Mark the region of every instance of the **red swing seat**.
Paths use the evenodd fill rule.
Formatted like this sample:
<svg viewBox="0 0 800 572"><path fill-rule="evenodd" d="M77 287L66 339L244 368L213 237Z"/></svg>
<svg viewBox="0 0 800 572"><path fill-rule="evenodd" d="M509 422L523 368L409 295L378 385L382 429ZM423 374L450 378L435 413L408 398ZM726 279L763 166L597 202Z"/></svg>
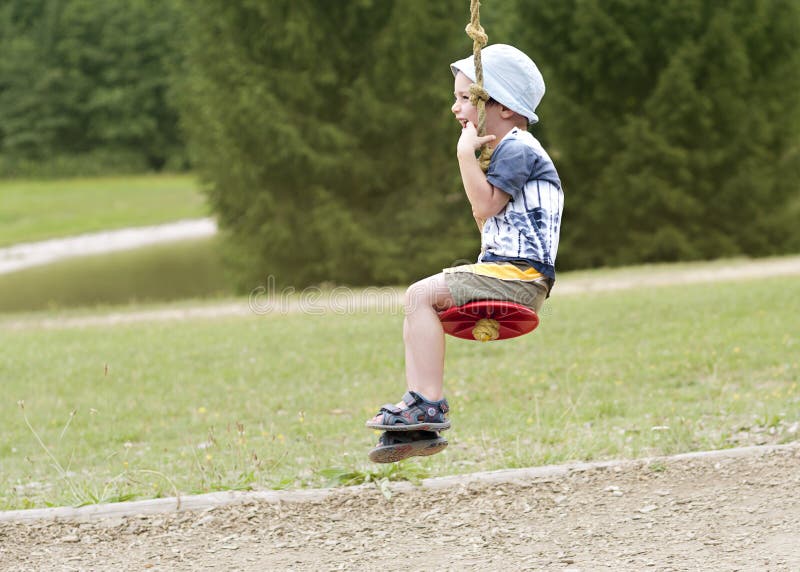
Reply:
<svg viewBox="0 0 800 572"><path fill-rule="evenodd" d="M512 302L495 300L481 300L450 308L439 314L445 333L457 337L470 340L487 341L513 338L533 331L539 325L539 319L536 312L524 306Z"/></svg>

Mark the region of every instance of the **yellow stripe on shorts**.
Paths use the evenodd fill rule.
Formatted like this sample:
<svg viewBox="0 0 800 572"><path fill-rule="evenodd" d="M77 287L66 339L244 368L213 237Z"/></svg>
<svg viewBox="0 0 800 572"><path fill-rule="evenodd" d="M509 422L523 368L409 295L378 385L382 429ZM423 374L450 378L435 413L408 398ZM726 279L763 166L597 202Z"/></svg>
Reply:
<svg viewBox="0 0 800 572"><path fill-rule="evenodd" d="M545 277L534 268L530 267L523 269L511 263L477 263L449 268L442 270L446 273L467 272L500 279L505 280L530 281L536 281Z"/></svg>

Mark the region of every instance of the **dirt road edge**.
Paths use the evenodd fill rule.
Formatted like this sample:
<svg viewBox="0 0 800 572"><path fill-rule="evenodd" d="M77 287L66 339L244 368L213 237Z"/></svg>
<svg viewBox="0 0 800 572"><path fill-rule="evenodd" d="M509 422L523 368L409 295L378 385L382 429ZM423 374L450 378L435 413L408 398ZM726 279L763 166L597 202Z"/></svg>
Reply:
<svg viewBox="0 0 800 572"><path fill-rule="evenodd" d="M6 511L0 513L0 522L27 522L52 520L91 521L109 518L189 511L201 511L213 508L253 502L286 503L319 502L334 494L357 494L374 484L348 487L300 490L232 491L78 507L62 507ZM539 479L553 479L577 472L597 470L625 470L656 462L669 463L691 460L718 460L760 456L779 451L800 450L800 441L786 444L754 446L717 450L685 453L667 456L588 462L575 462L557 465L515 469L507 469L425 479L418 486L408 482L393 482L388 485L393 493L409 492L419 487L426 489L448 489L475 483L486 484L523 483Z"/></svg>

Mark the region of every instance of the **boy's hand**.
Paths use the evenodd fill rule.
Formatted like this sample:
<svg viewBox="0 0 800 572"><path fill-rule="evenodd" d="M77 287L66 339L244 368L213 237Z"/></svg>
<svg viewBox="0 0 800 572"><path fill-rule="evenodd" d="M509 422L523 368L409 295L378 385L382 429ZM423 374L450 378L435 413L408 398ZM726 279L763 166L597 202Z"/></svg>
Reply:
<svg viewBox="0 0 800 572"><path fill-rule="evenodd" d="M457 148L457 152L459 155L464 154L464 155L471 154L474 156L475 151L479 149L483 145L496 139L496 135L488 135L481 137L478 136L476 127L473 123L468 121L462 130L462 133L458 141Z"/></svg>

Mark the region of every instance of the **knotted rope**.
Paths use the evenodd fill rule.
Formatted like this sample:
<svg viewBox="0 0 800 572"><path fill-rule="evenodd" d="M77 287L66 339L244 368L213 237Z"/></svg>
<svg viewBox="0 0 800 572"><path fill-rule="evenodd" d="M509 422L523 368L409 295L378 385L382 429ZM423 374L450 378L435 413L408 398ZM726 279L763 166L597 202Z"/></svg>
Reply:
<svg viewBox="0 0 800 572"><path fill-rule="evenodd" d="M473 52L475 68L475 83L471 84L469 90L471 103L478 109L478 120L477 131L479 136L485 136L485 124L486 120L485 105L490 96L483 86L483 72L481 58L481 50L488 42L488 37L480 23L480 0L471 0L470 9L470 20L465 29L466 33L473 41ZM491 150L484 144L481 148L479 162L484 172L488 170L491 154Z"/></svg>
<svg viewBox="0 0 800 572"><path fill-rule="evenodd" d="M478 320L473 328L472 333L475 340L483 342L497 340L500 334L500 325L498 321L488 318L483 318Z"/></svg>

